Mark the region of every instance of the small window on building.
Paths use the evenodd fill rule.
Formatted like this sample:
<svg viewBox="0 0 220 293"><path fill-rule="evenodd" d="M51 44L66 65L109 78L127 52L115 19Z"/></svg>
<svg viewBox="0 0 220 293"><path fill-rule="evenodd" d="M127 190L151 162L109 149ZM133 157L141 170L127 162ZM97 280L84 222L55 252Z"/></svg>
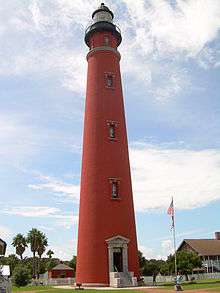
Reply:
<svg viewBox="0 0 220 293"><path fill-rule="evenodd" d="M111 199L120 199L120 194L118 193L120 193L119 189L120 183L120 179L116 178L109 178L110 188Z"/></svg>
<svg viewBox="0 0 220 293"><path fill-rule="evenodd" d="M116 138L115 137L115 124L110 124L109 129L109 137L112 139Z"/></svg>
<svg viewBox="0 0 220 293"><path fill-rule="evenodd" d="M115 140L116 138L116 131L117 123L118 122L109 120L107 121L108 129L108 136L110 140Z"/></svg>
<svg viewBox="0 0 220 293"><path fill-rule="evenodd" d="M107 75L107 86L109 87L113 87L113 75Z"/></svg>
<svg viewBox="0 0 220 293"><path fill-rule="evenodd" d="M118 182L116 181L112 181L112 198L114 198L114 199L119 197L118 190Z"/></svg>

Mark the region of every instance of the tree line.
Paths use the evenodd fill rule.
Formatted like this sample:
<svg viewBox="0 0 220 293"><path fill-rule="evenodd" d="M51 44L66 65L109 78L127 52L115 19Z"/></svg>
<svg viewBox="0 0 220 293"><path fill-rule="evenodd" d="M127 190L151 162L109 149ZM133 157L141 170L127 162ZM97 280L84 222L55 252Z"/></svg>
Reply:
<svg viewBox="0 0 220 293"><path fill-rule="evenodd" d="M161 259L162 260L152 259L148 260L143 256L142 252L138 251L140 270L142 275L145 276L151 276L160 274L163 275L173 275L175 272L175 258L172 254L168 256L166 261ZM200 257L195 253L191 251L178 251L177 254L177 264L178 272L181 274L186 276L186 280L188 280L188 275L192 273L194 269L198 269L202 267L202 262Z"/></svg>
<svg viewBox="0 0 220 293"><path fill-rule="evenodd" d="M32 228L25 237L23 234L19 233L13 238L12 245L15 249L15 254L11 254L6 257L1 257L0 262L1 265L9 265L11 274L15 284L21 286L28 284L32 279L38 279L40 274L43 274L54 267L61 262L71 267L75 270L76 264L76 259L75 255L70 261L62 261L58 258L54 258L54 253L51 249L47 250L48 244L48 239L44 233L36 228ZM32 253L32 257L23 256L29 247Z"/></svg>
<svg viewBox="0 0 220 293"><path fill-rule="evenodd" d="M17 285L25 285L32 279L38 279L40 274L43 274L54 267L62 261L54 257L54 253L50 248L47 252L48 240L45 234L36 228L32 228L27 234L27 237L20 233L13 238L12 245L14 246L16 254L12 254L7 257L1 257L1 265L9 265L12 276L16 277L18 280ZM146 259L140 250L138 253L141 276L155 276L159 274L164 275L171 275L175 273L174 260L174 255L169 255L167 259L168 260ZM188 274L192 273L193 269L197 268L201 268L202 264L200 257L196 253L189 251L181 251L177 253L177 261L178 271L188 278ZM75 256L69 261L63 261L63 263L73 268L75 273L76 265L76 256ZM32 257L24 257L24 254L29 247L32 253ZM46 257L42 257L45 253Z"/></svg>
<svg viewBox="0 0 220 293"><path fill-rule="evenodd" d="M46 247L48 246L48 240L45 234L39 230L35 228L32 228L28 233L26 237L20 233L16 235L13 239L12 245L15 247L16 253L20 258L22 261L23 259L23 255L25 251L29 244L29 246L31 251L33 255L32 260L32 277L35 278L39 277L39 271L40 261L44 252L46 251ZM50 259L54 253L52 250L48 250L47 254ZM37 254L40 260L38 262L37 259Z"/></svg>

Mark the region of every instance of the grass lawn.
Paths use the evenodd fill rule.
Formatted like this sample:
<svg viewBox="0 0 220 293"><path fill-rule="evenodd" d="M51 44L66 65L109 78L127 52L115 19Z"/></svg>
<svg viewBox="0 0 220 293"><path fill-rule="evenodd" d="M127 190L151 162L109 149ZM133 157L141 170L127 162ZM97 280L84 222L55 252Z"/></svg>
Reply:
<svg viewBox="0 0 220 293"><path fill-rule="evenodd" d="M195 290L195 292L200 289L207 289L211 292L220 292L220 279L209 279L211 280L206 280L196 281L198 282L194 284L184 283L182 284L184 291L187 290ZM74 291L75 293L74 287L72 290L56 288L49 286L28 286L24 287L20 287L20 288L15 287L11 288L13 293L19 292L23 292L34 291L34 293L69 293ZM91 290L86 289L88 290L83 290L82 293L139 293L144 292L139 289L140 290L125 290L127 289L119 290L101 290L89 289ZM158 286L160 289L164 289L174 291L174 285L172 284L168 284L164 285ZM145 289L145 293L147 293L147 289ZM158 291L155 288L155 293Z"/></svg>

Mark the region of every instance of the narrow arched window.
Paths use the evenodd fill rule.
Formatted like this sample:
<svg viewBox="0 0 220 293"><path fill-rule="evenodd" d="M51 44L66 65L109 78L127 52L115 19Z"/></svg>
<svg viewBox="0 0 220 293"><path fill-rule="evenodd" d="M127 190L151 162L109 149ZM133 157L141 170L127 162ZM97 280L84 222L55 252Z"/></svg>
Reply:
<svg viewBox="0 0 220 293"><path fill-rule="evenodd" d="M110 72L105 72L105 86L110 89L114 89L115 87L115 74Z"/></svg>
<svg viewBox="0 0 220 293"><path fill-rule="evenodd" d="M115 125L114 124L110 124L109 129L109 137L112 139L116 138L115 137Z"/></svg>
<svg viewBox="0 0 220 293"><path fill-rule="evenodd" d="M108 120L107 119L108 133L108 138L111 140L116 140L117 136L116 130L117 126L118 123L116 121Z"/></svg>
<svg viewBox="0 0 220 293"><path fill-rule="evenodd" d="M120 179L116 178L109 178L110 187L112 188L110 188L111 192L110 190L111 194L111 198L114 199L120 199L120 195L119 188Z"/></svg>
<svg viewBox="0 0 220 293"><path fill-rule="evenodd" d="M113 181L112 184L112 198L118 198L119 197L118 188L118 182L117 181Z"/></svg>
<svg viewBox="0 0 220 293"><path fill-rule="evenodd" d="M107 77L107 86L109 87L113 87L113 75L108 74Z"/></svg>

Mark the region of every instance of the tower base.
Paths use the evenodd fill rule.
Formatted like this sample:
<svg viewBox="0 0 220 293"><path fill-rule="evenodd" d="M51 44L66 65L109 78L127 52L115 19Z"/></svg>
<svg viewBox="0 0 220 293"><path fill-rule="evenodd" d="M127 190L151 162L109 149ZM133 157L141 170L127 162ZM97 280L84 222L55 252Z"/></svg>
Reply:
<svg viewBox="0 0 220 293"><path fill-rule="evenodd" d="M137 278L135 277L133 272L112 272L109 274L110 282L110 287L120 288L125 287L137 287L138 285Z"/></svg>
<svg viewBox="0 0 220 293"><path fill-rule="evenodd" d="M95 287L93 288L98 287L109 287L109 284L101 283L82 283L81 286L84 287Z"/></svg>

